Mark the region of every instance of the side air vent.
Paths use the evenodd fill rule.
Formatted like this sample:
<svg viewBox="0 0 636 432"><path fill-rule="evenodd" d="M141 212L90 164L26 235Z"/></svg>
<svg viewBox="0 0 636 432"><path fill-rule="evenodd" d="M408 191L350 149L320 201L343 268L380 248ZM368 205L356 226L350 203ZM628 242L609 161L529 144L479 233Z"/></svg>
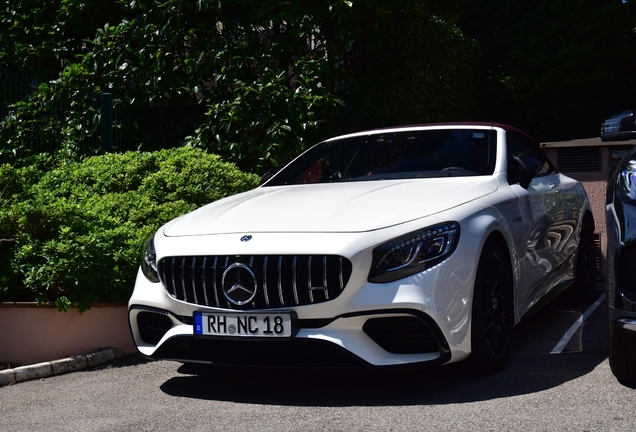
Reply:
<svg viewBox="0 0 636 432"><path fill-rule="evenodd" d="M424 353L439 352L440 348L433 334L427 325L423 321L416 317L401 316L399 317L373 318L366 321L363 326L363 330L372 340L386 351L391 353L400 354L417 354Z"/></svg>
<svg viewBox="0 0 636 432"><path fill-rule="evenodd" d="M151 312L143 312L139 312L137 316L137 323L139 330L141 339L146 343L151 344L157 344L172 326L172 322L167 315Z"/></svg>
<svg viewBox="0 0 636 432"><path fill-rule="evenodd" d="M572 148L557 148L557 170L564 172L601 172L601 147L574 147Z"/></svg>

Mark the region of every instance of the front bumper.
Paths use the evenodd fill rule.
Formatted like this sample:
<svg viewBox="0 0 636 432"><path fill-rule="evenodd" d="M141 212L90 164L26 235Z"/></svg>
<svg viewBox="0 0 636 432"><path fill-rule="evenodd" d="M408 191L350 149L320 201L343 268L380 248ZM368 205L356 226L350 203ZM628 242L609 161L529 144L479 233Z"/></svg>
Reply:
<svg viewBox="0 0 636 432"><path fill-rule="evenodd" d="M620 318L615 321L617 325L625 331L636 332L636 318Z"/></svg>
<svg viewBox="0 0 636 432"><path fill-rule="evenodd" d="M636 310L634 309L636 305L623 297L619 302L622 308L617 308L610 300L609 309L609 320L611 325L624 331L627 332L636 334ZM622 297L621 295L619 289L613 293ZM632 307L625 308L628 304Z"/></svg>
<svg viewBox="0 0 636 432"><path fill-rule="evenodd" d="M193 335L192 317L176 316L167 311L132 304L129 313L131 327L140 352L150 358L241 366L280 367L347 367L362 368L376 366L402 366L412 364L443 364L451 359L449 347L439 327L424 313L411 310L397 310L376 311L321 320L297 320L298 332L294 338L276 340L199 336Z"/></svg>
<svg viewBox="0 0 636 432"><path fill-rule="evenodd" d="M470 315L472 295L473 266L456 261L449 265L441 264L426 271L393 283L375 284L352 277L350 284L338 298L323 303L278 309L259 309L252 312L289 311L297 315L297 332L292 339L271 341L202 337L193 335L193 313L197 311L218 312L227 310L188 303L170 296L161 283L151 283L139 271L134 292L129 302L129 320L133 337L140 353L149 358L236 365L271 366L334 367L404 366L414 364L442 364L466 359L470 352Z"/></svg>
<svg viewBox="0 0 636 432"><path fill-rule="evenodd" d="M269 306L261 302L250 312L257 313L289 312L297 317L296 336L287 340L233 339L193 336L193 312L229 312L225 305L216 301L211 293L203 303L198 291L198 301L188 294L182 296L181 269L174 278L179 290L170 291L161 283L151 283L140 271L129 304L129 319L134 340L140 353L150 358L238 365L330 367L361 366L399 367L414 364L440 364L464 360L470 353L470 319L475 271L484 229L478 229L473 235L469 230L463 231L457 251L443 262L429 269L393 282L373 284L366 279L372 259L371 253L378 240L361 234L307 234L303 235L261 234L250 242L249 255L278 254L298 254L298 245L310 245L312 256L334 254L350 260L352 272L345 288L335 297L330 295L328 300L318 297L322 301L303 304L298 291L298 301L273 305L274 291L270 291ZM218 235L208 241L191 241L186 238L167 238L157 235L154 240L158 250L170 250L170 256L210 256L222 251L227 256L247 256L247 252L234 236ZM405 228L396 226L394 236L390 232L382 239L400 236ZM308 276L312 283L323 282L322 275ZM267 285L270 290L274 274L267 270ZM201 263L186 261L185 267L197 268ZM257 269L268 267L259 263ZM332 283L325 279L323 285Z"/></svg>

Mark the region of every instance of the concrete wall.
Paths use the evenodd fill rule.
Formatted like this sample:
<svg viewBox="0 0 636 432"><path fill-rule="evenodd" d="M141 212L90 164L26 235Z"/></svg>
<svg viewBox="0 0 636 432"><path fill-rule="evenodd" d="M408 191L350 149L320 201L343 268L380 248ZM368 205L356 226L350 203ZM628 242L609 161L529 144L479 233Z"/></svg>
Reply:
<svg viewBox="0 0 636 432"><path fill-rule="evenodd" d="M105 348L119 348L125 353L134 353L136 350L128 324L127 306L123 304L110 304L93 307L81 315L74 309L63 313L49 306L37 306L31 303L0 303L0 363L4 363L25 365L55 360L77 355L81 355Z"/></svg>

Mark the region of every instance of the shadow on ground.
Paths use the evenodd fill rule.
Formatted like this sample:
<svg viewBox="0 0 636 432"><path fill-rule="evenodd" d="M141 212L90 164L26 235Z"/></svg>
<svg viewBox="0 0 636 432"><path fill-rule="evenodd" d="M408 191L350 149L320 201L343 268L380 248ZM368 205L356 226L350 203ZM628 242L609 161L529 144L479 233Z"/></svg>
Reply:
<svg viewBox="0 0 636 432"><path fill-rule="evenodd" d="M197 399L271 405L304 406L354 406L444 404L466 403L533 393L550 389L590 373L601 363L607 359L605 333L606 316L603 305L580 330L563 354L553 355L549 351L588 306L566 308L556 301L555 306L541 311L515 328L513 334L514 340L506 368L497 374L489 376L475 375L467 362L427 369L393 370L357 370L248 368L187 364L178 367L177 374L161 385L161 391L171 396ZM125 366L127 362L134 364L136 358L121 359L114 366Z"/></svg>
<svg viewBox="0 0 636 432"><path fill-rule="evenodd" d="M395 371L357 370L250 369L215 366L183 365L177 370L182 375L170 379L161 386L161 390L169 395L189 398L259 404L301 406L353 406L443 404L462 403L506 397L542 391L555 387L589 373L607 357L599 355L566 354L557 356L524 354L513 355L505 369L499 373L491 376L474 376L466 365L460 364L425 370Z"/></svg>

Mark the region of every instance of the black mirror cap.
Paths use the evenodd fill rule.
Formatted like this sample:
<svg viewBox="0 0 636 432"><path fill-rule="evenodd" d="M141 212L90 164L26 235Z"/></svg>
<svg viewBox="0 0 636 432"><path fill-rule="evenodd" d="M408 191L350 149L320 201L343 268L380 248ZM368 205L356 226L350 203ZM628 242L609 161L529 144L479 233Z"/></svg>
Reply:
<svg viewBox="0 0 636 432"><path fill-rule="evenodd" d="M601 141L615 141L628 140L636 138L636 110L629 110L612 116L603 121L601 128Z"/></svg>
<svg viewBox="0 0 636 432"><path fill-rule="evenodd" d="M533 178L540 170L540 162L531 155L517 154L513 155L511 163L515 164L515 167L511 170L517 175L512 179L514 183L518 183L522 188L527 189L529 186Z"/></svg>

